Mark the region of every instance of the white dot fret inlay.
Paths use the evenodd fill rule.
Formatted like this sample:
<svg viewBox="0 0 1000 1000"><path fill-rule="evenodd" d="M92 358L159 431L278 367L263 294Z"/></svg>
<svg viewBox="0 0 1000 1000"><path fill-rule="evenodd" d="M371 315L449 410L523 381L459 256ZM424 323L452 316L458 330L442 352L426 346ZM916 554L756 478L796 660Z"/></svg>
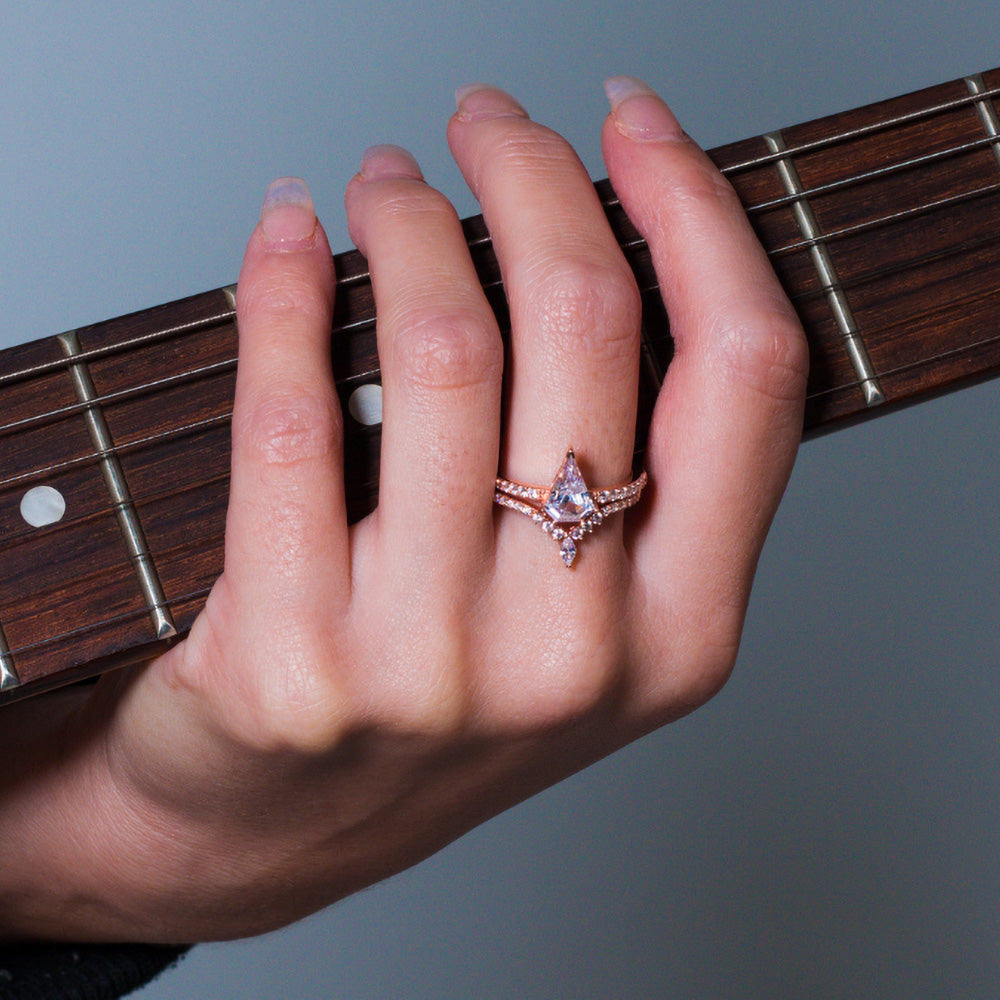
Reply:
<svg viewBox="0 0 1000 1000"><path fill-rule="evenodd" d="M64 498L58 490L48 486L38 486L27 491L22 498L20 505L20 512L24 520L33 527L43 527L60 521L65 514L66 506Z"/></svg>
<svg viewBox="0 0 1000 1000"><path fill-rule="evenodd" d="M373 426L382 423L382 386L373 383L369 383L358 387L350 396L348 402L348 408L352 417L361 424L365 426Z"/></svg>

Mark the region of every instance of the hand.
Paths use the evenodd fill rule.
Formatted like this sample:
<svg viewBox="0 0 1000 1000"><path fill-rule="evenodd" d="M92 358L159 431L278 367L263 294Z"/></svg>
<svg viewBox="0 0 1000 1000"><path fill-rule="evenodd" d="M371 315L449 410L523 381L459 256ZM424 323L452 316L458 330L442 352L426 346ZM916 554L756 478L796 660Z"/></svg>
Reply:
<svg viewBox="0 0 1000 1000"><path fill-rule="evenodd" d="M572 444L592 488L629 481L636 408L640 311L637 291L583 168L569 147L495 88L465 88L447 133L452 152L484 211L504 276L514 330L505 374L499 334L474 272L454 211L403 150L371 149L346 193L351 234L369 260L377 303L384 409L380 503L375 513L349 530L345 519L341 420L327 356L334 283L330 250L300 181L273 185L246 252L238 293L240 351L225 569L187 640L145 668L105 678L92 695L71 692L19 707L2 739L23 742L31 768L1 786L0 840L7 848L0 888L0 930L7 937L181 941L247 935L279 926L413 864L481 821L709 699L732 670L757 555L789 474L801 429L807 358L803 334L730 188L654 94L622 77L608 87L613 107L602 134L609 175L630 217L650 244L677 348L655 410L645 459L651 482L639 508L614 515L584 541L571 571L531 520L493 505L495 475L531 484L549 482Z"/></svg>

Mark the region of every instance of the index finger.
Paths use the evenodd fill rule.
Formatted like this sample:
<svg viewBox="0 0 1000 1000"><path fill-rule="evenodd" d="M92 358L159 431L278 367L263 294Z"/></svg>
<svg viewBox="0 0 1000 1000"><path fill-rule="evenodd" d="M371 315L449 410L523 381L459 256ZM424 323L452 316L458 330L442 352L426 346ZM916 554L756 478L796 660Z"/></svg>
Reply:
<svg viewBox="0 0 1000 1000"><path fill-rule="evenodd" d="M225 580L239 591L239 606L251 609L251 618L260 618L263 608L285 617L288 632L295 633L295 619L325 621L339 598L347 598L348 548L342 460L342 416L333 383L330 350L334 279L332 256L304 183L293 177L274 182L268 190L261 221L250 239L238 284L237 301L239 356L233 423L233 470L226 531Z"/></svg>

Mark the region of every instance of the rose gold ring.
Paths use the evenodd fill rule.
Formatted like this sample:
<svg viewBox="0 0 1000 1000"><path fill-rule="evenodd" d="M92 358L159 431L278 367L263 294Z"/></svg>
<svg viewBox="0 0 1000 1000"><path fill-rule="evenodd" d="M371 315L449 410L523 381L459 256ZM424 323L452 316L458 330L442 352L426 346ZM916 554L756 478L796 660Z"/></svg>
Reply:
<svg viewBox="0 0 1000 1000"><path fill-rule="evenodd" d="M577 555L577 543L594 530L610 515L637 504L648 479L645 470L633 482L617 487L590 492L582 476L571 447L550 487L529 486L498 477L495 482L495 503L525 515L559 543L561 558L568 569Z"/></svg>

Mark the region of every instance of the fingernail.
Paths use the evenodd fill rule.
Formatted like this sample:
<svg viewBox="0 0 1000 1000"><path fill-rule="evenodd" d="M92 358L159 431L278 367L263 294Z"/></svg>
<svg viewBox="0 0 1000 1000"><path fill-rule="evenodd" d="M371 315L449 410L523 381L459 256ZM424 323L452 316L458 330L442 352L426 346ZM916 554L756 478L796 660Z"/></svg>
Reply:
<svg viewBox="0 0 1000 1000"><path fill-rule="evenodd" d="M313 243L317 224L313 202L305 182L299 178L285 177L273 181L267 189L261 213L261 228L265 244L269 249L290 250L305 248Z"/></svg>
<svg viewBox="0 0 1000 1000"><path fill-rule="evenodd" d="M400 178L421 180L423 175L415 158L406 150L398 146L386 144L371 146L363 153L359 174L366 181Z"/></svg>
<svg viewBox="0 0 1000 1000"><path fill-rule="evenodd" d="M640 80L627 76L614 76L605 81L604 86L611 108L612 117L619 131L630 138L642 141L657 141L686 139L685 133L669 108L653 90Z"/></svg>
<svg viewBox="0 0 1000 1000"><path fill-rule="evenodd" d="M482 83L473 83L459 87L455 94L458 117L467 121L482 120L501 117L515 117L528 118L527 112L515 99L501 89Z"/></svg>

